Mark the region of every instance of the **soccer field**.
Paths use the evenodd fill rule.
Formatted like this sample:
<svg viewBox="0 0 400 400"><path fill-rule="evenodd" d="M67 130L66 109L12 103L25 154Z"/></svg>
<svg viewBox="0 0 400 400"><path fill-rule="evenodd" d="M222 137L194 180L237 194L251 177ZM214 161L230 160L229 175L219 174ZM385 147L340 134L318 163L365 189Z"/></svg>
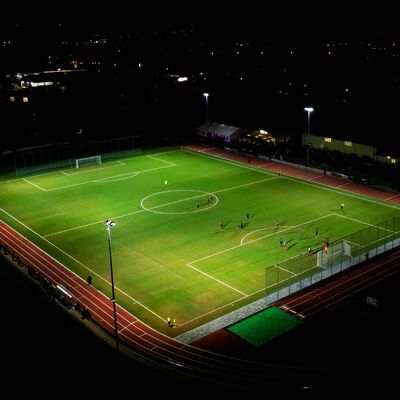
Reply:
<svg viewBox="0 0 400 400"><path fill-rule="evenodd" d="M105 219L111 219L117 223L111 230L113 267L117 303L146 323L170 335L177 335L265 296L267 290L274 290L274 277L266 277L265 269L313 248L321 247L325 238L332 241L400 214L400 208L392 204L264 171L251 166L187 151L169 149L155 153L151 152L76 169L66 169L0 182L0 218L12 226L84 279L91 274L94 286L111 297L109 256ZM176 320L176 330L168 329L166 322L167 316ZM286 242L286 250L280 245L280 239ZM293 280L297 271L288 271ZM318 228L318 241L314 235Z"/></svg>

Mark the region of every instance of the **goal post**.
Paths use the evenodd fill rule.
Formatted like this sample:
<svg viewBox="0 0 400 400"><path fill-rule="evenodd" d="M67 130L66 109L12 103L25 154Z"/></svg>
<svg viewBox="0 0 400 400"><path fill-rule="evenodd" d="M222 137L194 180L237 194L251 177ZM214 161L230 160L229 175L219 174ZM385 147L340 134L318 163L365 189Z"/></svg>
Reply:
<svg viewBox="0 0 400 400"><path fill-rule="evenodd" d="M93 164L101 164L102 160L101 159L101 155L96 155L98 156L93 156L89 157L81 158L75 160L75 164L76 168L80 168L83 166L85 166Z"/></svg>
<svg viewBox="0 0 400 400"><path fill-rule="evenodd" d="M335 266L340 264L344 261L352 258L352 247L351 243L346 240L341 240L332 244L327 248L325 248L317 252L317 267L324 268L324 269Z"/></svg>

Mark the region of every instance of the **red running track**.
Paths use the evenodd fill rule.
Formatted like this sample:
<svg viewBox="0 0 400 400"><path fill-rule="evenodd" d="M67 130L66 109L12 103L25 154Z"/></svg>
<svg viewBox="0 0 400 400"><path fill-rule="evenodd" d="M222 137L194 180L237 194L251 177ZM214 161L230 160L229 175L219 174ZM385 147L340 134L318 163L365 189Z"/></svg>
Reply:
<svg viewBox="0 0 400 400"><path fill-rule="evenodd" d="M309 288L284 299L274 304L293 315L303 318L339 301L392 274L398 272L400 261L400 248L384 258L378 256L375 260L371 260L365 267L351 272L347 271L341 276L336 276L324 281L324 283ZM260 168L305 180L315 182L319 184L369 196L378 199L400 204L400 194L382 191L330 176L326 176L320 173L276 162L259 159L251 159L251 165ZM185 147L192 151L203 153L248 164L248 157L221 149L198 145L193 145Z"/></svg>
<svg viewBox="0 0 400 400"><path fill-rule="evenodd" d="M344 271L343 275L339 274L305 290L292 296L290 296L276 302L275 306L279 307L289 313L302 319L315 313L326 307L330 306L379 281L386 278L391 275L399 272L400 258L400 247L383 255L381 255L369 260L368 264L361 267L353 271Z"/></svg>
<svg viewBox="0 0 400 400"><path fill-rule="evenodd" d="M288 377L297 382L317 375L320 371L283 365L271 365L254 361L241 359L219 354L179 342L150 328L121 307L117 305L118 336L121 342L134 351L156 362L185 374L210 381L231 385L257 384L276 383ZM46 277L52 285L63 284L84 307L90 311L92 319L99 325L110 333L114 334L114 326L113 307L110 299L93 287L88 285L85 281L4 222L0 220L0 243L27 265L34 267L36 271Z"/></svg>
<svg viewBox="0 0 400 400"><path fill-rule="evenodd" d="M285 378L300 381L313 379L321 371L282 365L273 365L226 356L179 342L150 328L118 305L117 310L118 332L121 341L136 352L152 360L186 374L210 381L235 385L283 382ZM54 285L62 284L68 288L76 300L90 311L92 320L113 335L114 330L113 307L109 299L63 265L2 221L0 221L0 242L25 263L32 266ZM400 196L386 193L330 177L323 176L313 171L308 171L283 164L256 159L251 165L286 175L368 195L374 197L400 203ZM315 299L321 296L326 288L311 296L309 301L301 293L285 303L289 310L295 306L304 313L314 310ZM195 151L206 152L210 155L247 163L248 158L227 151L201 146L191 146L187 149ZM370 280L378 278L378 267L388 272L395 267L382 267L383 263L371 270ZM358 286L354 283L348 290L355 290ZM395 262L397 257L390 261ZM375 271L374 278L371 272Z"/></svg>
<svg viewBox="0 0 400 400"><path fill-rule="evenodd" d="M202 153L221 158L235 161L246 164L252 167L256 167L277 173L279 172L283 175L317 183L321 185L340 189L346 191L359 194L364 195L378 199L400 204L400 193L387 192L338 178L323 175L322 170L320 173L300 166L298 167L277 162L257 158L251 159L251 164L248 164L248 157L222 149L201 145L189 145L184 148L192 151Z"/></svg>

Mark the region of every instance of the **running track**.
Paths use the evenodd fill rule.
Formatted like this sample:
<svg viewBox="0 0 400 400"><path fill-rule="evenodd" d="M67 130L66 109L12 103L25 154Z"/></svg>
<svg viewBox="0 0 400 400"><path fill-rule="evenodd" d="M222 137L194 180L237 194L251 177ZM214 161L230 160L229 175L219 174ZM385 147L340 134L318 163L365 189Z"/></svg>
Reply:
<svg viewBox="0 0 400 400"><path fill-rule="evenodd" d="M284 377L300 383L305 379L309 380L316 376L319 372L315 370L288 366L269 365L265 363L231 357L209 351L176 341L152 329L137 319L121 307L117 306L117 315L119 338L129 348L151 360L185 374L213 382L229 385L252 385L282 382ZM63 284L73 294L74 298L90 311L92 319L103 328L113 335L114 329L113 308L110 299L87 283L45 252L5 223L0 220L0 242L25 263L32 266L40 273L46 277L52 285Z"/></svg>
<svg viewBox="0 0 400 400"><path fill-rule="evenodd" d="M314 170L309 170L305 167L297 167L273 161L255 158L251 158L251 164L248 164L248 157L222 149L207 146L195 145L185 146L185 148L192 151L210 155L238 162L247 164L251 167L255 167L277 173L279 172L283 175L292 177L308 181L354 193L364 195L378 199L388 201L396 204L400 204L400 193L386 192L342 179L331 176L325 176L322 171L318 172Z"/></svg>
<svg viewBox="0 0 400 400"><path fill-rule="evenodd" d="M384 279L393 274L399 272L400 258L400 247L383 255L380 255L370 260L367 265L355 270L347 271L342 275L337 275L309 288L301 293L286 298L278 301L274 305L284 310L293 315L302 319L315 313L323 308L330 306L342 300L380 280Z"/></svg>
<svg viewBox="0 0 400 400"><path fill-rule="evenodd" d="M285 386L284 379L291 379L298 382L313 379L319 372L315 370L282 365L273 365L226 356L186 344L181 343L152 329L118 306L117 314L119 338L129 348L153 361L186 374L214 382L237 385L281 382ZM31 265L54 285L62 284L68 288L76 300L90 311L92 319L104 329L113 334L114 330L113 307L109 299L67 268L2 221L0 221L0 242L19 257L25 264ZM351 284L346 286L347 278L342 276L336 284L336 289L329 289L323 285L310 294L299 294L280 304L283 309L291 310L295 314L309 314L324 306L323 293L330 293L334 298L345 288L347 294L360 289L362 282L371 282L393 272L400 259L400 250L391 254L388 259L373 262L366 272L351 279ZM395 195L347 182L283 164L261 160L252 160L252 166L319 183L394 202L400 204L400 195ZM226 159L247 163L247 157L221 150L202 146L188 146L189 150L203 152ZM343 280L343 287L338 287Z"/></svg>

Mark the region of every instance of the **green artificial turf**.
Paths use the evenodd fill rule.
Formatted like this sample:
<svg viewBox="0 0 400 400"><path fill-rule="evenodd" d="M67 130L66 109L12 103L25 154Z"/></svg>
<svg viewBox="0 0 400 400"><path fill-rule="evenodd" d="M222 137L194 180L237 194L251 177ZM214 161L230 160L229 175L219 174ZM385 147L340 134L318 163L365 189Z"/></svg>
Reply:
<svg viewBox="0 0 400 400"><path fill-rule="evenodd" d="M269 291L276 290L277 279L295 281L301 275L298 270L266 269L322 244L325 237L332 241L400 214L399 208L393 205L354 194L275 174L247 165L184 150L168 150L134 156L76 169L66 169L0 182L0 217L85 280L89 273L93 278L93 285L110 297L111 291L107 234L104 221L111 218L117 224L111 229L113 266L117 302L143 321L172 335L184 332L262 297ZM168 317L176 319L176 329L169 331L165 322ZM278 245L281 237L288 242L286 251ZM314 239L316 227L319 231L319 240ZM345 212L340 210L340 203L345 203ZM312 264L307 273L318 269ZM302 223L305 231L298 229Z"/></svg>
<svg viewBox="0 0 400 400"><path fill-rule="evenodd" d="M280 309L275 307L269 307L269 308L243 320L227 328L226 329L250 343L256 346L259 346L287 331L294 328L303 322Z"/></svg>

